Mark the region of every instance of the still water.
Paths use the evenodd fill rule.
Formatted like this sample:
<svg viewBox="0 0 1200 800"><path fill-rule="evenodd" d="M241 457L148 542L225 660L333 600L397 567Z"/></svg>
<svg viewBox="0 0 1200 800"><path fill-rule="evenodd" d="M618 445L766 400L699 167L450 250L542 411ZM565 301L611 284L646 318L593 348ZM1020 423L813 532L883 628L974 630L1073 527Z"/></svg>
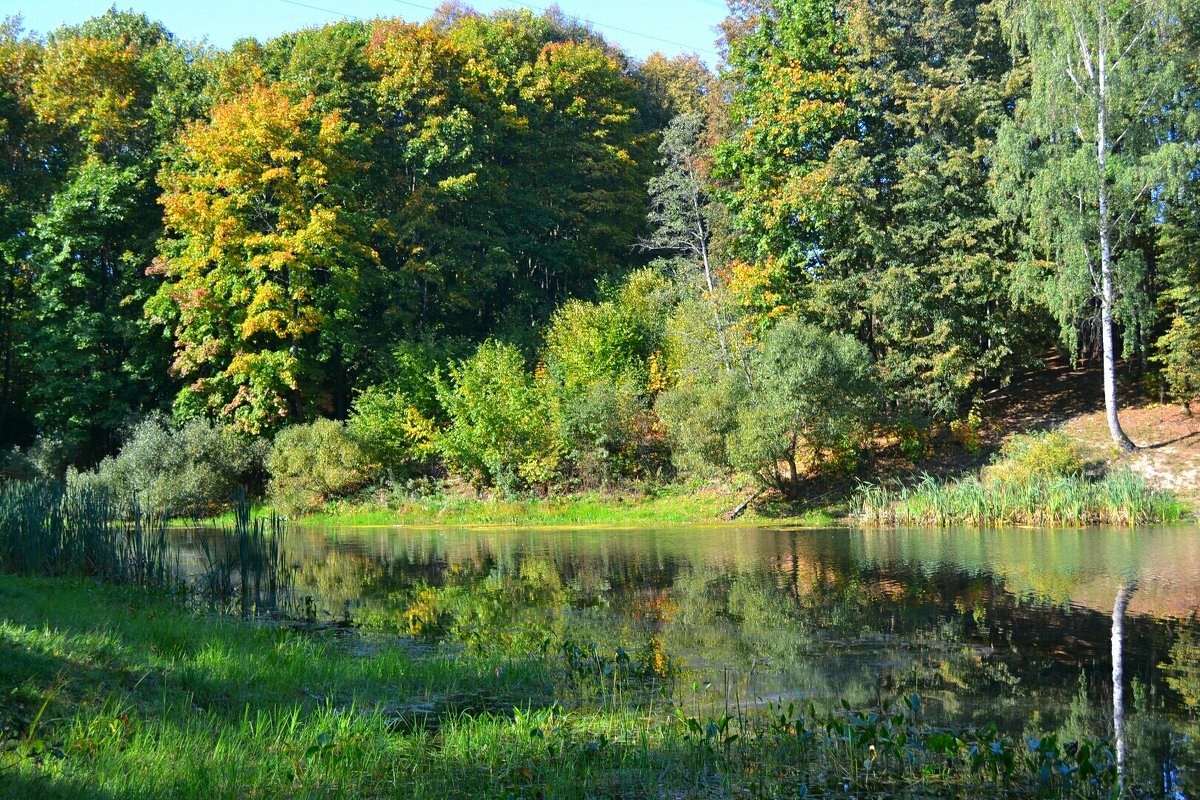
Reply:
<svg viewBox="0 0 1200 800"><path fill-rule="evenodd" d="M917 692L927 715L948 725L980 725L993 720L1013 733L1118 736L1132 773L1151 795L1200 798L1200 716L1200 528L1071 531L698 529L618 530L293 529L286 534L286 558L294 567L295 587L322 619L351 618L399 643L431 648L500 648L512 653L611 652L684 686L711 704L750 710L789 702L826 708L843 701L865 709ZM1114 657L1124 673L1114 698Z"/></svg>

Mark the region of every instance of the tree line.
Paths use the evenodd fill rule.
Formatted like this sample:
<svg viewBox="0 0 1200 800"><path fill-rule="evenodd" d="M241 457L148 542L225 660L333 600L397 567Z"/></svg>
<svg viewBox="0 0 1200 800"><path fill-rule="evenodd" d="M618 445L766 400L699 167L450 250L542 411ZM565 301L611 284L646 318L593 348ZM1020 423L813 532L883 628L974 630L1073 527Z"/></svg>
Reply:
<svg viewBox="0 0 1200 800"><path fill-rule="evenodd" d="M733 0L722 30L722 63L712 73L694 57L632 59L590 29L554 12L503 11L488 15L447 3L427 23L346 22L221 49L181 41L142 15L117 11L35 38L10 19L0 31L0 433L10 474L115 465L137 430L274 440L272 482L318 500L379 482L450 473L484 487L523 490L740 470L792 495L813 471L852 472L874 443L891 436L916 461L939 430L970 444L978 399L1035 365L1049 347L1101 363L1113 442L1131 447L1118 418L1117 369L1185 403L1200 393L1200 103L1200 5L1191 0L994 0Z"/></svg>

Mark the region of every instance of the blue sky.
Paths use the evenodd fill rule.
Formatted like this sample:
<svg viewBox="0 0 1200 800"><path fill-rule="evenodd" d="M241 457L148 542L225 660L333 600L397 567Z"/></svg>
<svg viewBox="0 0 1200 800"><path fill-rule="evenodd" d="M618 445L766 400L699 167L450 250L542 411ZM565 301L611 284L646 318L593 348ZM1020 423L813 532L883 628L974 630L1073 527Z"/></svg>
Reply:
<svg viewBox="0 0 1200 800"><path fill-rule="evenodd" d="M116 0L117 8L132 8L162 22L179 37L195 40L205 38L217 46L227 47L237 39L252 36L262 39L284 32L320 24L346 16L366 18L399 16L412 21L424 20L441 0L226 0ZM657 50L667 53L696 52L710 65L715 63L715 27L726 14L723 0L558 0L564 13L592 21L604 35L640 59ZM22 15L27 30L45 33L64 23L75 23L105 11L114 0L0 0L0 17ZM482 12L510 6L546 7L551 0L530 0L528 4L499 0L476 0L469 4Z"/></svg>

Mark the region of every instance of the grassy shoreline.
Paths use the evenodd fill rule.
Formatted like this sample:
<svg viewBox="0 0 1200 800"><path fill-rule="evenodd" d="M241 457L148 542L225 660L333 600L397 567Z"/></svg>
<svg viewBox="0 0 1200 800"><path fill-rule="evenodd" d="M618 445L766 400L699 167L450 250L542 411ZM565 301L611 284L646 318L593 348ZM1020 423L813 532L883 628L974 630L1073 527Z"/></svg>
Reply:
<svg viewBox="0 0 1200 800"><path fill-rule="evenodd" d="M924 723L916 698L877 711L775 709L763 717L708 716L689 707L686 688L622 677L623 689L611 694L607 676L585 692L561 656L406 647L404 638L371 639L352 631L279 627L196 613L163 594L78 579L0 577L0 683L12 689L0 697L0 797L36 798L453 797L765 797L837 794L907 796L1108 796L1116 776L1112 750L1097 740L1075 750L1045 738L1036 746L986 727L952 731Z"/></svg>
<svg viewBox="0 0 1200 800"><path fill-rule="evenodd" d="M501 527L628 528L691 526L713 527L770 525L803 528L825 528L846 525L844 506L830 504L801 510L770 502L751 507L732 521L727 515L753 494L753 488L689 490L676 489L649 494L580 493L540 498L480 498L463 495L441 494L407 500L394 506L375 502L344 502L333 505L329 510L292 519L293 526L355 527L455 527L476 528ZM206 523L232 523L232 513L202 521ZM269 506L256 507L255 516L269 517L273 512Z"/></svg>

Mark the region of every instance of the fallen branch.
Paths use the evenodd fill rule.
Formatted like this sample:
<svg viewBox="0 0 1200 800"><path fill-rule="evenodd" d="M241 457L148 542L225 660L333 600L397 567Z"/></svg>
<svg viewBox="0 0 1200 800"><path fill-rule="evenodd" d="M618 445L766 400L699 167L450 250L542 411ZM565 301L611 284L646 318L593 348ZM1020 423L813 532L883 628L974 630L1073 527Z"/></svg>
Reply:
<svg viewBox="0 0 1200 800"><path fill-rule="evenodd" d="M747 509L765 490L760 488L746 500L724 516L725 521L731 521L735 520L743 514Z"/></svg>

